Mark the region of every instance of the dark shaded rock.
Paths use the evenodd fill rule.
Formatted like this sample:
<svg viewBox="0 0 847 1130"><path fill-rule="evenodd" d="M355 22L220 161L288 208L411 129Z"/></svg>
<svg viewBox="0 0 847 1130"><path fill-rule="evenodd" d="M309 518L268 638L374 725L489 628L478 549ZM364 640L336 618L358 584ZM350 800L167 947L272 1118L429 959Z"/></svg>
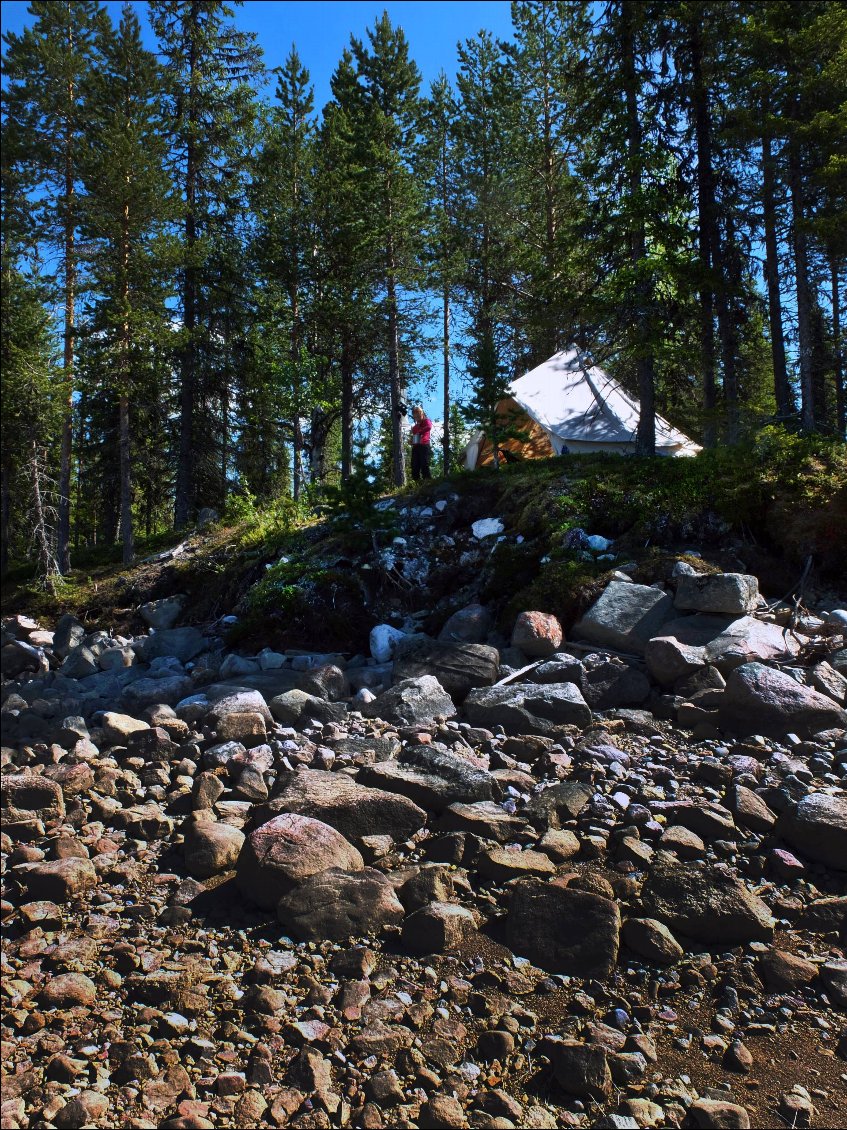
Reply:
<svg viewBox="0 0 847 1130"><path fill-rule="evenodd" d="M837 870L847 871L847 802L844 798L820 793L812 793L803 798L795 807L788 809L780 815L775 832L792 847L811 859Z"/></svg>
<svg viewBox="0 0 847 1130"><path fill-rule="evenodd" d="M679 576L674 604L677 609L690 611L728 615L744 615L756 608L759 600L758 580L754 576L737 573L719 574L684 574Z"/></svg>
<svg viewBox="0 0 847 1130"><path fill-rule="evenodd" d="M472 724L489 728L500 725L509 734L541 733L555 735L562 725L572 724L585 728L591 723L591 712L580 691L572 682L556 684L515 684L471 691L465 701L464 712Z"/></svg>
<svg viewBox="0 0 847 1130"><path fill-rule="evenodd" d="M533 796L521 811L520 815L541 831L561 828L563 823L576 818L589 802L593 794L592 788L585 784L573 781L565 781L545 789Z"/></svg>
<svg viewBox="0 0 847 1130"><path fill-rule="evenodd" d="M269 705L274 718L280 723L297 727L307 725L311 719L320 723L339 722L344 718L347 712L346 703L332 702L298 689L292 689L272 698Z"/></svg>
<svg viewBox="0 0 847 1130"><path fill-rule="evenodd" d="M388 879L381 872L368 868L355 872L331 869L312 876L280 899L277 908L277 916L284 929L297 939L307 941L331 940L340 941L382 929L386 926L398 924L404 916L405 911Z"/></svg>
<svg viewBox="0 0 847 1130"><path fill-rule="evenodd" d="M190 661L204 649L205 641L201 631L192 627L161 629L149 635L144 644L143 651L145 661L149 663L155 658L173 656L183 663Z"/></svg>
<svg viewBox="0 0 847 1130"><path fill-rule="evenodd" d="M529 825L522 819L512 815L499 805L493 802L483 801L468 804L460 803L451 804L443 813L439 820L438 827L444 831L472 832L483 839L491 839L503 843L523 837L528 837L530 833Z"/></svg>
<svg viewBox="0 0 847 1130"><path fill-rule="evenodd" d="M774 921L766 904L748 891L738 879L699 865L683 863L675 866L655 865L641 892L642 915L656 918L670 927L675 932L700 941L729 947L741 943L757 940L769 940L773 932Z"/></svg>
<svg viewBox="0 0 847 1130"><path fill-rule="evenodd" d="M457 904L448 902L433 902L408 916L403 924L402 943L409 952L419 954L450 952L457 949L468 932L475 930L476 926L473 914L467 909Z"/></svg>
<svg viewBox="0 0 847 1130"><path fill-rule="evenodd" d="M281 788L269 802L256 810L255 819L262 823L281 813L290 812L308 816L329 825L351 840L370 835L387 835L398 841L405 841L426 824L427 817L425 812L406 796L358 784L345 774L301 768L280 779Z"/></svg>
<svg viewBox="0 0 847 1130"><path fill-rule="evenodd" d="M524 880L515 885L506 922L506 940L513 952L527 957L535 964L549 971L584 977L602 978L609 975L617 959L620 929L620 914L617 904L601 896L535 880Z"/></svg>
<svg viewBox="0 0 847 1130"><path fill-rule="evenodd" d="M497 680L499 672L499 654L497 649L480 643L454 643L437 641L421 636L411 636L401 641L396 650L392 681L395 685L407 679L414 679L427 675L434 676L456 704L460 704L472 689L491 685Z"/></svg>
<svg viewBox="0 0 847 1130"><path fill-rule="evenodd" d="M41 775L31 774L7 774L0 778L0 794L4 811L4 821L15 822L26 819L36 814L46 821L59 819L65 815L65 805L61 786L55 781Z"/></svg>
<svg viewBox="0 0 847 1130"><path fill-rule="evenodd" d="M649 680L643 672L634 669L619 661L613 659L584 671L580 683L580 688L584 699L592 710L605 710L628 706L637 706L646 701L650 694L651 689Z"/></svg>
<svg viewBox="0 0 847 1130"><path fill-rule="evenodd" d="M549 1041L547 1046L554 1077L561 1088L569 1094L598 1101L605 1099L611 1093L612 1079L605 1049L596 1045L584 1044L568 1040Z"/></svg>
<svg viewBox="0 0 847 1130"><path fill-rule="evenodd" d="M622 938L627 947L635 954L659 965L669 965L681 959L685 952L665 925L653 919L645 918L630 918L623 923Z"/></svg>

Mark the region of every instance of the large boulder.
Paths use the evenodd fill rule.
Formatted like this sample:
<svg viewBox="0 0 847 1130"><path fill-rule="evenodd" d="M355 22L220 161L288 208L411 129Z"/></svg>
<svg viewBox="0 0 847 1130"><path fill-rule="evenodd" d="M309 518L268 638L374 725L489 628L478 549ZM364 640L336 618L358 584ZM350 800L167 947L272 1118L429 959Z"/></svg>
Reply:
<svg viewBox="0 0 847 1130"><path fill-rule="evenodd" d="M569 682L554 684L515 684L478 689L471 692L465 701L464 710L471 724L490 728L499 725L509 734L524 734L528 733L555 734L562 725L573 724L584 728L590 724L592 716L579 688Z"/></svg>
<svg viewBox="0 0 847 1130"><path fill-rule="evenodd" d="M645 650L645 660L651 676L663 686L672 686L679 680L683 679L706 667L705 647L688 644L667 633L667 625L663 630L664 634L654 637L647 643Z"/></svg>
<svg viewBox="0 0 847 1130"><path fill-rule="evenodd" d="M579 684L584 700L592 710L604 710L630 706L637 706L646 701L650 694L651 688L649 680L644 673L631 667L617 659L611 658L609 660L584 670Z"/></svg>
<svg viewBox="0 0 847 1130"><path fill-rule="evenodd" d="M544 883L536 879L520 880L514 887L506 922L506 943L515 953L527 957L535 964L548 971L588 978L604 978L610 975L617 960L621 922L620 913L616 903L599 895L562 886L555 882Z"/></svg>
<svg viewBox="0 0 847 1130"><path fill-rule="evenodd" d="M362 706L362 712L366 717L379 718L392 724L407 726L412 725L428 725L438 717L446 718L454 715L456 710L450 695L432 674L404 680L381 694L374 701Z"/></svg>
<svg viewBox="0 0 847 1130"><path fill-rule="evenodd" d="M439 829L446 832L455 831L471 832L482 839L492 839L502 844L522 838L531 838L531 828L522 818L512 815L497 803L489 801L481 801L472 803L453 803L445 810L439 821Z"/></svg>
<svg viewBox="0 0 847 1130"><path fill-rule="evenodd" d="M722 728L744 735L756 733L777 738L793 731L806 737L826 729L847 727L847 713L829 697L796 681L793 677L779 670L755 662L741 665L731 672L719 708L719 722Z"/></svg>
<svg viewBox="0 0 847 1130"><path fill-rule="evenodd" d="M270 910L276 906L281 897L310 876L333 867L352 871L364 869L364 861L359 851L335 829L320 821L299 814L285 813L274 818L254 830L245 841L237 865L237 883L243 894L261 907Z"/></svg>
<svg viewBox="0 0 847 1130"><path fill-rule="evenodd" d="M438 639L444 642L481 643L485 641L492 626L492 619L489 611L485 606L478 604L471 604L453 614L445 623L439 634Z"/></svg>
<svg viewBox="0 0 847 1130"><path fill-rule="evenodd" d="M186 869L195 879L203 880L235 867L245 840L245 833L231 825L215 821L209 814L209 810L203 810L191 816L184 827L184 846Z"/></svg>
<svg viewBox="0 0 847 1130"><path fill-rule="evenodd" d="M477 769L454 755L440 753L426 746L409 747L404 754L404 763L388 760L366 767L361 771L359 779L365 785L403 795L430 812L439 813L455 802L472 802L480 800L498 800L503 792L498 780L490 774ZM431 753L433 758L428 761L421 755ZM408 764L405 759L414 754L414 759Z"/></svg>
<svg viewBox="0 0 847 1130"><path fill-rule="evenodd" d="M36 901L42 900L58 903L66 903L80 896L97 884L97 873L91 860L86 858L70 857L35 863L21 876L29 898Z"/></svg>
<svg viewBox="0 0 847 1130"><path fill-rule="evenodd" d="M519 614L514 626L511 639L511 646L518 648L530 657L546 657L556 652L562 643L563 637L562 625L554 615L536 611L524 611Z"/></svg>
<svg viewBox="0 0 847 1130"><path fill-rule="evenodd" d="M54 631L53 648L55 654L61 658L66 657L72 650L81 645L86 633L84 625L72 614L65 614L59 620Z"/></svg>
<svg viewBox="0 0 847 1130"><path fill-rule="evenodd" d="M781 814L777 823L776 832L791 846L807 857L836 870L847 871L847 801L842 797L819 793L811 793L803 798L797 805L788 809Z"/></svg>
<svg viewBox="0 0 847 1130"><path fill-rule="evenodd" d="M397 648L393 672L393 684L427 675L433 675L455 703L460 704L472 688L489 686L496 682L499 672L499 654L497 649L483 644L439 642L423 636L413 636L405 639Z"/></svg>
<svg viewBox="0 0 847 1130"><path fill-rule="evenodd" d="M140 710L145 707L159 704L174 705L191 692L193 685L191 678L186 675L174 675L163 678L140 678L125 687L123 693L123 702L128 710Z"/></svg>
<svg viewBox="0 0 847 1130"><path fill-rule="evenodd" d="M311 877L282 897L277 904L277 916L284 929L296 939L306 941L340 941L382 930L385 926L400 924L405 912L389 879L381 872L368 868L354 872L332 868Z"/></svg>
<svg viewBox="0 0 847 1130"><path fill-rule="evenodd" d="M342 720L348 711L345 703L331 702L298 689L294 689L275 696L270 703L270 709L274 718L284 725L296 727L306 725L312 720L322 723L337 722Z"/></svg>
<svg viewBox="0 0 847 1130"><path fill-rule="evenodd" d="M65 813L64 797L60 784L41 775L29 774L3 774L0 786L5 822L14 823L29 819L35 816L48 821L60 819Z"/></svg>
<svg viewBox="0 0 847 1130"><path fill-rule="evenodd" d="M409 952L420 955L454 951L459 947L467 934L475 931L476 923L471 911L455 903L433 901L408 916L403 925L402 938L403 945Z"/></svg>
<svg viewBox="0 0 847 1130"><path fill-rule="evenodd" d="M259 690L246 686L235 686L216 683L203 688L203 692L209 705L206 720L214 729L227 715L257 713L262 716L266 724L270 724L273 719L265 699Z"/></svg>
<svg viewBox="0 0 847 1130"><path fill-rule="evenodd" d="M594 791L589 785L575 781L564 781L536 793L521 811L521 816L528 820L540 831L561 828L564 822L576 819L590 801Z"/></svg>
<svg viewBox="0 0 847 1130"><path fill-rule="evenodd" d="M181 628L169 628L153 632L144 643L144 658L148 663L159 657L175 656L182 663L188 662L201 652L206 645L203 635L199 630L193 627L183 627Z"/></svg>
<svg viewBox="0 0 847 1130"><path fill-rule="evenodd" d="M600 597L576 625L572 637L627 652L643 654L649 640L658 633L673 614L673 603L670 596L659 589L623 582L614 581L609 583Z"/></svg>
<svg viewBox="0 0 847 1130"><path fill-rule="evenodd" d="M343 773L301 768L281 779L281 789L268 803L257 810L256 817L263 822L282 813L296 813L321 821L335 829L348 839L353 840L370 835L387 835L398 841L407 840L426 824L426 813L406 796L359 784Z"/></svg>
<svg viewBox="0 0 847 1130"><path fill-rule="evenodd" d="M641 892L641 911L643 916L655 918L669 927L673 932L706 944L727 948L748 942L769 940L773 935L774 921L766 904L759 898L751 894L739 879L698 864L661 863L654 866Z"/></svg>
<svg viewBox="0 0 847 1130"><path fill-rule="evenodd" d="M708 613L744 615L755 609L759 601L759 590L757 577L738 573L720 574L684 574L679 576L674 604L677 609Z"/></svg>
<svg viewBox="0 0 847 1130"><path fill-rule="evenodd" d="M138 609L139 614L148 626L159 631L172 628L181 614L186 599L183 593L144 603Z"/></svg>

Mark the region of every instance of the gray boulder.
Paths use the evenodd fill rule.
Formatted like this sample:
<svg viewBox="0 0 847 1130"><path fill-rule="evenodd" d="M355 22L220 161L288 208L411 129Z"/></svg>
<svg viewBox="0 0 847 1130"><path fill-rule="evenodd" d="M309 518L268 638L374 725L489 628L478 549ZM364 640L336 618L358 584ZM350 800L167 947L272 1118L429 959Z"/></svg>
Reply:
<svg viewBox="0 0 847 1130"><path fill-rule="evenodd" d="M407 840L425 825L427 817L425 812L406 796L359 784L343 773L301 768L281 779L281 790L265 805L256 811L256 819L263 822L282 813L297 813L320 821L334 828L348 839L353 840L370 835L387 835L398 841Z"/></svg>
<svg viewBox="0 0 847 1130"><path fill-rule="evenodd" d="M374 701L363 706L362 712L366 717L379 718L395 725L428 725L440 716L446 718L455 715L456 710L451 698L439 681L432 674L407 679L379 695Z"/></svg>
<svg viewBox="0 0 847 1130"><path fill-rule="evenodd" d="M734 615L744 615L756 608L759 600L758 580L754 576L737 573L718 574L692 574L679 576L674 604L677 609L701 612Z"/></svg>
<svg viewBox="0 0 847 1130"><path fill-rule="evenodd" d="M500 783L491 775L479 770L453 755L431 752L435 755L428 761L419 755L432 747L409 747L403 759L412 754L414 759L402 764L392 760L384 761L362 769L359 780L365 785L407 797L429 812L439 814L455 802L474 802L480 800L498 800L502 794ZM461 767L455 766L454 762L461 762Z"/></svg>
<svg viewBox="0 0 847 1130"><path fill-rule="evenodd" d="M277 904L277 916L284 929L296 939L304 941L341 941L379 931L390 925L398 925L406 914L388 878L381 872L368 868L354 872L333 868L316 874L282 897Z"/></svg>
<svg viewBox="0 0 847 1130"><path fill-rule="evenodd" d="M174 705L186 696L192 690L193 684L190 677L178 675L159 679L141 678L131 683L123 690L123 701L128 710L137 710L157 704Z"/></svg>
<svg viewBox="0 0 847 1130"><path fill-rule="evenodd" d="M271 699L270 706L271 713L276 720L284 725L301 726L313 719L322 723L342 721L347 712L347 704L330 702L323 698L319 698L301 690L293 689Z"/></svg>
<svg viewBox="0 0 847 1130"><path fill-rule="evenodd" d="M393 681L395 685L407 679L412 679L427 675L433 675L456 704L460 704L472 688L492 685L497 680L499 671L499 654L497 649L483 644L437 641L421 636L411 636L399 642L395 655Z"/></svg>
<svg viewBox="0 0 847 1130"><path fill-rule="evenodd" d="M847 713L830 698L811 688L799 683L788 674L755 661L741 665L731 672L719 708L719 722L721 727L743 735L755 733L778 738L792 731L806 737L826 729L847 727Z"/></svg>
<svg viewBox="0 0 847 1130"><path fill-rule="evenodd" d="M61 658L65 658L70 652L81 644L86 634L84 625L72 614L65 614L59 620L54 631L53 648L55 654Z"/></svg>
<svg viewBox="0 0 847 1130"><path fill-rule="evenodd" d="M557 883L529 879L519 881L514 888L506 922L506 943L515 953L527 957L535 964L548 971L589 978L605 978L613 971L618 955L621 921L617 904L599 895L562 886Z"/></svg>
<svg viewBox="0 0 847 1130"><path fill-rule="evenodd" d="M137 611L147 625L159 631L172 628L181 614L186 598L183 593L142 604Z"/></svg>
<svg viewBox="0 0 847 1130"><path fill-rule="evenodd" d="M819 793L812 793L803 798L796 806L788 809L780 815L775 832L791 846L809 858L839 871L847 871L847 801L842 797Z"/></svg>
<svg viewBox="0 0 847 1130"><path fill-rule="evenodd" d="M274 720L261 691L245 686L236 686L215 683L204 688L203 692L209 705L206 721L215 728L227 715L259 713L268 725Z"/></svg>
<svg viewBox="0 0 847 1130"><path fill-rule="evenodd" d="M614 581L609 583L600 597L573 629L573 637L623 651L643 654L649 640L658 633L673 614L673 603L670 596L660 590L646 586Z"/></svg>
<svg viewBox="0 0 847 1130"><path fill-rule="evenodd" d="M652 638L647 644L645 650L645 660L651 676L663 686L671 686L705 668L705 647L684 643L669 633L667 624L662 635Z"/></svg>
<svg viewBox="0 0 847 1130"><path fill-rule="evenodd" d="M555 734L559 726L572 724L585 728L591 723L591 711L578 687L569 682L557 684L516 684L473 690L464 703L464 712L471 724L488 728L499 725L509 734L524 734L528 733Z"/></svg>
<svg viewBox="0 0 847 1130"><path fill-rule="evenodd" d="M604 710L630 706L637 706L646 701L650 694L651 688L648 678L642 671L636 670L617 659L611 659L590 669L584 669L580 683L580 689L585 701L592 710Z"/></svg>
<svg viewBox="0 0 847 1130"><path fill-rule="evenodd" d="M68 653L61 666L61 672L68 679L82 679L97 672L99 668L97 657L92 650L83 644L79 644Z"/></svg>
<svg viewBox="0 0 847 1130"><path fill-rule="evenodd" d="M188 662L201 652L206 645L203 635L199 630L193 627L163 629L152 634L144 642L144 658L147 663L158 657L175 656L182 663Z"/></svg>
<svg viewBox="0 0 847 1130"><path fill-rule="evenodd" d="M655 865L641 891L641 910L644 917L656 918L674 932L707 944L728 947L752 941L767 941L773 936L774 920L766 904L759 898L751 894L739 879L692 862Z"/></svg>
<svg viewBox="0 0 847 1130"><path fill-rule="evenodd" d="M487 608L479 604L471 604L453 614L444 625L439 634L438 639L444 642L477 643L484 643L492 626L491 615Z"/></svg>

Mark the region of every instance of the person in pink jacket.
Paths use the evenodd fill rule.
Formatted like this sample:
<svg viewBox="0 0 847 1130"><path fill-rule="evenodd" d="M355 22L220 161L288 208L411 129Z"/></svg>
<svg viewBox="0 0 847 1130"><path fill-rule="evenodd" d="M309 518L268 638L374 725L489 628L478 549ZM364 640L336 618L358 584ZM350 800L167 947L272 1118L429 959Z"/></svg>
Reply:
<svg viewBox="0 0 847 1130"><path fill-rule="evenodd" d="M431 478L430 468L431 454L431 438L432 422L426 415L422 407L418 405L413 408L412 415L415 422L410 430L412 449L411 467L412 476L415 481Z"/></svg>

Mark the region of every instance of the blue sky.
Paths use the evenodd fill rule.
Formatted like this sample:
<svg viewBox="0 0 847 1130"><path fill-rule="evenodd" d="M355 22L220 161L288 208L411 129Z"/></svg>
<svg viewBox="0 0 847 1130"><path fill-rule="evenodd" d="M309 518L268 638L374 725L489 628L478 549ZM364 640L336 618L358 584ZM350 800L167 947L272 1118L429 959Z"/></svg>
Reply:
<svg viewBox="0 0 847 1130"><path fill-rule="evenodd" d="M248 0L235 9L235 24L242 29L255 32L264 51L266 64L270 69L282 65L294 42L314 82L316 107L320 109L330 97L329 79L351 34L361 38L386 9L393 24L403 27L410 44L411 53L422 73L425 88L443 68L451 78L456 70L456 44L485 28L504 39L511 36L510 3L506 0L397 0L386 2L363 0ZM25 0L5 0L2 4L2 31L19 32L32 21ZM145 31L146 43L152 47L156 43L147 25L147 3L134 3ZM115 22L119 19L122 3L109 0L106 6Z"/></svg>
<svg viewBox="0 0 847 1130"><path fill-rule="evenodd" d="M443 69L452 80L457 70L457 44L477 34L483 28L503 39L512 38L509 0L336 0L249 0L235 8L234 22L241 30L256 32L269 70L282 65L294 43L313 83L318 112L331 98L329 80L352 34L361 39L386 9L394 25L403 27L410 45L410 54L422 73L423 93ZM3 0L0 10L3 32L20 32L33 21L25 0ZM442 394L439 389L410 388L411 398L419 398L432 418L441 417ZM146 3L135 2L132 6L137 10L147 47L155 48L156 42L148 24ZM121 0L109 0L105 5L116 24L123 6ZM461 363L455 358L455 394L461 392ZM437 348L430 361L438 366Z"/></svg>

